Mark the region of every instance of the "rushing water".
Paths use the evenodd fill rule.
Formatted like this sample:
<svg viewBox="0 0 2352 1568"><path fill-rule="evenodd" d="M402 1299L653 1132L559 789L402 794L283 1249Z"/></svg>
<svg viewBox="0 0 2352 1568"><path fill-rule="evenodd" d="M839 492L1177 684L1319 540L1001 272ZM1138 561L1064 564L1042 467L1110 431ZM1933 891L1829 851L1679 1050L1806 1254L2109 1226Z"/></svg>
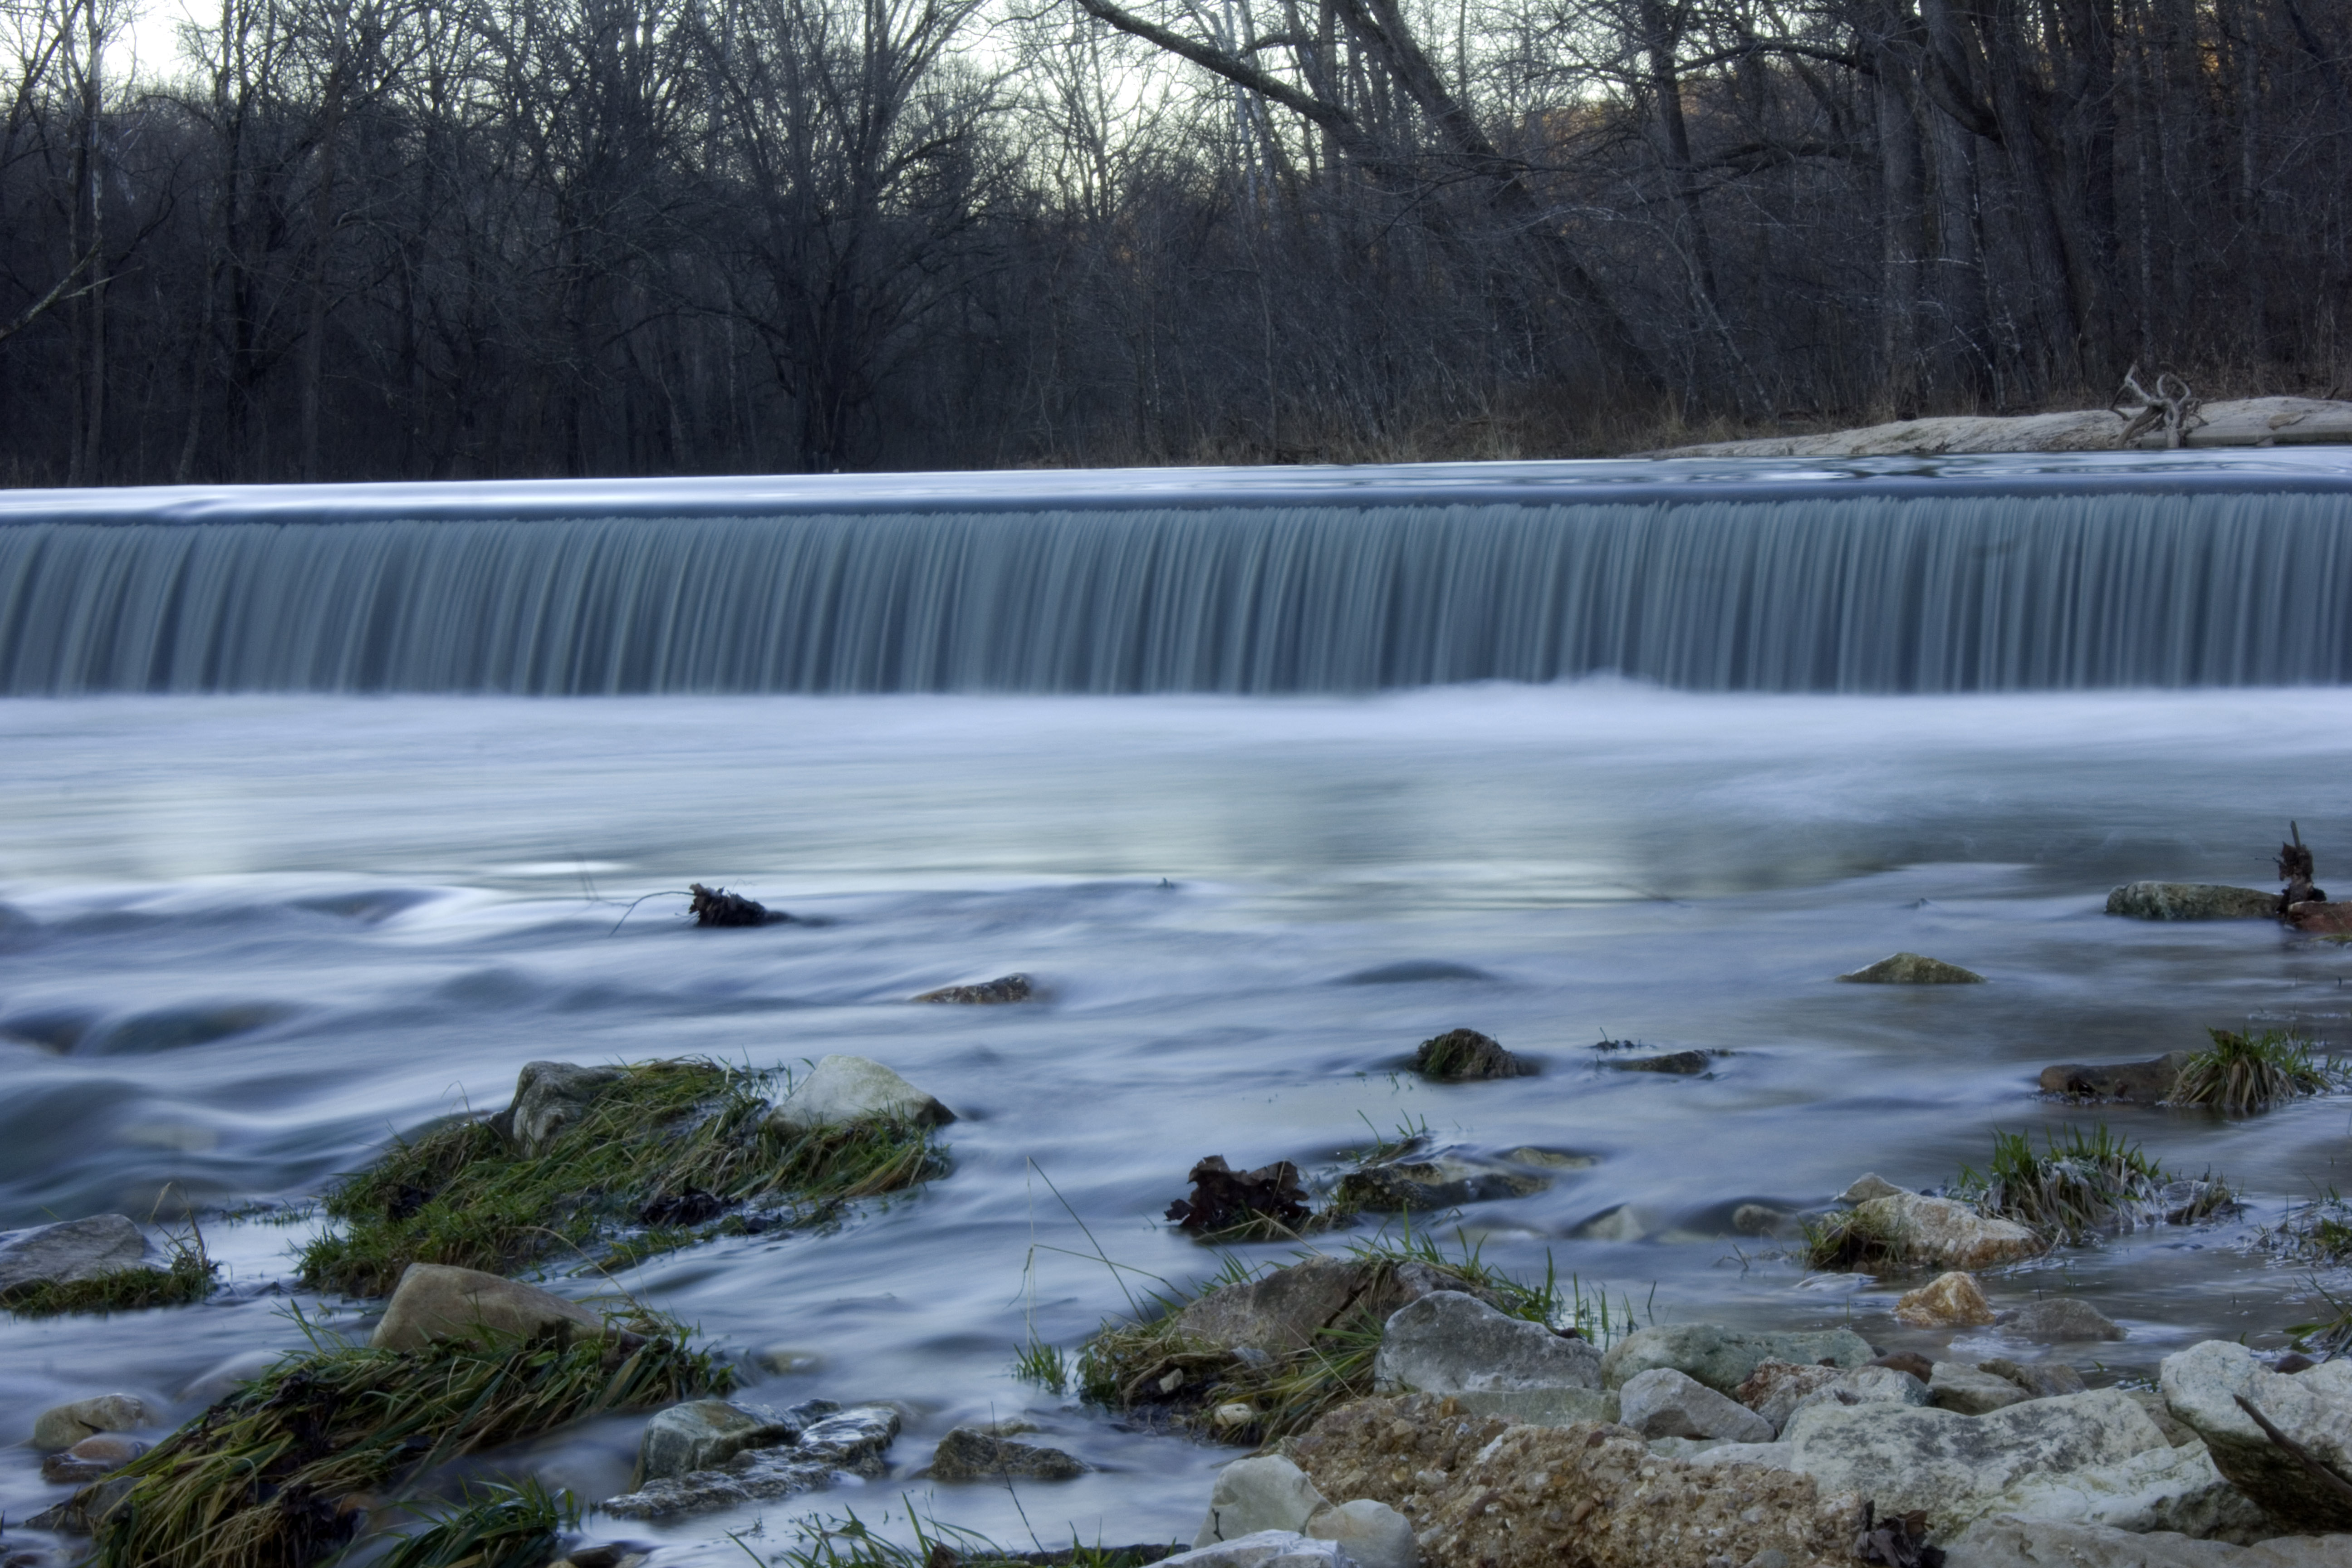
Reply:
<svg viewBox="0 0 2352 1568"><path fill-rule="evenodd" d="M891 1482L772 1507L755 1547L772 1550L794 1511L919 1506L1007 1540L1150 1539L1193 1528L1218 1451L1132 1430L1015 1383L1011 1352L1028 1332L1071 1347L1125 1298L1076 1220L1117 1263L1182 1284L1216 1265L1157 1218L1199 1156L1318 1164L1406 1121L1473 1150L1538 1144L1598 1157L1538 1196L1463 1211L1490 1262L1599 1281L1659 1319L1855 1324L1877 1343L1940 1350L1949 1337L1896 1328L1889 1289L1814 1280L1726 1222L1738 1200L1817 1205L1866 1169L1926 1186L1985 1156L1992 1129L2084 1120L2031 1093L2040 1066L2195 1046L2204 1026L2282 1018L2347 1044L2347 952L2257 921L2166 927L2104 917L2105 889L2133 877L2268 882L2267 853L2297 818L2328 886L2352 873L2352 693L2337 689L1860 697L1695 694L1608 681L1345 697L110 698L0 704L0 1225L194 1198L236 1290L200 1309L0 1325L0 1440L56 1400L121 1387L168 1404L231 1357L299 1341L287 1253L307 1231L218 1211L309 1194L401 1131L460 1107L502 1104L522 1062L706 1053L773 1066L838 1050L879 1058L956 1107L953 1175L824 1233L730 1240L651 1263L619 1281L738 1353L786 1346L822 1359L752 1396L891 1399L912 1412ZM2313 1283L2239 1245L2286 1199L2344 1182L2347 1107L2338 1099L2243 1121L2124 1108L2097 1114L2179 1166L2219 1168L2256 1198L2246 1220L2071 1251L1993 1286L2003 1302L2064 1281L2130 1325L2094 1376L2136 1373L2195 1337L2275 1336L2316 1309ZM1065 1486L935 1488L905 1479L952 1424L1022 1413L1103 1472ZM1461 1024L1546 1060L1534 1080L1432 1088L1393 1070L1421 1037ZM635 1424L614 1420L516 1457L593 1498L624 1485ZM824 923L698 931L660 897L615 927L625 900L715 880ZM1698 1080L1596 1072L1587 1047L1602 1035L1733 1052ZM1831 977L1899 948L1986 973L1983 987L1859 988ZM906 1005L914 990L1020 969L1051 987L1046 1003L993 1009ZM608 1532L678 1542L671 1562L739 1562L749 1514ZM0 1449L0 1507L16 1519L53 1499L25 1448Z"/></svg>
<svg viewBox="0 0 2352 1568"><path fill-rule="evenodd" d="M377 692L1342 691L1496 679L1541 681L1608 672L1697 689L1897 692L2342 683L2352 677L2352 467L2326 451L1787 463L1556 463L1294 470L28 493L0 501L0 694L304 690Z"/></svg>

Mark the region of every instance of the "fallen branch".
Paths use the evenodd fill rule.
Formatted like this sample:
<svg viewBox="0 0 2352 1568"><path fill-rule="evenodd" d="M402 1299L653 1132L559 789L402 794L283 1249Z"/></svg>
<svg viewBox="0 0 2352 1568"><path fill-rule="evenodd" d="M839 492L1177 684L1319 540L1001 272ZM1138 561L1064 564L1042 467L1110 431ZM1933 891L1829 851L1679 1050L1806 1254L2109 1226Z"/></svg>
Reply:
<svg viewBox="0 0 2352 1568"><path fill-rule="evenodd" d="M2183 447L2188 431L2206 423L2199 411L2203 405L2185 381L2169 371L2158 374L2153 392L2138 381L2138 366L2136 361L2127 370L2109 409L2122 416L2126 394L2137 400L2141 406L2130 418L2117 442L2118 448L2126 448L2160 422L2165 431L2168 450Z"/></svg>
<svg viewBox="0 0 2352 1568"><path fill-rule="evenodd" d="M2233 1395L2237 1405L2257 1424L2271 1441L2295 1459L2322 1487L2352 1500L2352 1483L2279 1428L2245 1394Z"/></svg>

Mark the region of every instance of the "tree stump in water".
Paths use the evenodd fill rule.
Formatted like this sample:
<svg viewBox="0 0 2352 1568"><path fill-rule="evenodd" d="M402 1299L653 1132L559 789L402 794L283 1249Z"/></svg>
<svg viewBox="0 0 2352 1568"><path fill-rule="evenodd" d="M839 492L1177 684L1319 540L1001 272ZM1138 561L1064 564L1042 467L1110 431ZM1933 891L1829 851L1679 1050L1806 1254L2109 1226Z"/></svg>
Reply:
<svg viewBox="0 0 2352 1568"><path fill-rule="evenodd" d="M699 927L748 927L764 924L772 917L765 907L754 900L697 882L689 884L691 898L689 909Z"/></svg>

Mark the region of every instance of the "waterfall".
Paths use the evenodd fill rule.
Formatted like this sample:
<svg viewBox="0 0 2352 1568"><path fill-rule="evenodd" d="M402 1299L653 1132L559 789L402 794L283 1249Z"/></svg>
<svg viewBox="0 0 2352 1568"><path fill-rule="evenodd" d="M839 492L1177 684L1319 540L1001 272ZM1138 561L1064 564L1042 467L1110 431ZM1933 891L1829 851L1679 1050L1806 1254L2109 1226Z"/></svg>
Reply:
<svg viewBox="0 0 2352 1568"><path fill-rule="evenodd" d="M0 692L401 691L541 693L892 691L1337 691L1486 679L1543 681L1607 671L1689 689L1878 692L2339 683L2352 678L2352 485L2165 487L2085 482L2066 486L1948 485L1540 491L1509 500L1462 494L1210 496L1214 504L1110 504L1041 492L1039 505L934 506L646 515L642 503L496 516L209 509L193 518L82 517L26 503L0 513Z"/></svg>

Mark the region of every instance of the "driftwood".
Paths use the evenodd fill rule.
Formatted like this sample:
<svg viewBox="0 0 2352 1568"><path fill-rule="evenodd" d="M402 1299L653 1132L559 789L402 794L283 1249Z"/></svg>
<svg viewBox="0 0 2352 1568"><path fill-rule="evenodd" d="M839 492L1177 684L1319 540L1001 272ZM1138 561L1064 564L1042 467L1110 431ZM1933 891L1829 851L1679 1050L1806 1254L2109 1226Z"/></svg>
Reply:
<svg viewBox="0 0 2352 1568"><path fill-rule="evenodd" d="M689 884L691 897L690 910L699 926L722 927L744 927L758 926L773 918L765 907L754 900L697 882Z"/></svg>
<svg viewBox="0 0 2352 1568"><path fill-rule="evenodd" d="M2291 822L2291 839L2282 845L2275 862L2278 874L2285 887L2280 897L2279 907L2283 915L2297 903L2327 901L2326 892L2314 886L2315 865L2312 850L2301 841L2298 824Z"/></svg>
<svg viewBox="0 0 2352 1568"><path fill-rule="evenodd" d="M2124 416L2126 398L2136 399L2138 406L2115 444L2119 447L2128 447L2160 424L2168 450L2185 447L2189 431L2206 423L2200 412L2202 404L2185 381L2169 371L2158 374L2153 392L2138 381L2139 368L2136 362L2127 369L2122 384L2109 406L2112 411Z"/></svg>

